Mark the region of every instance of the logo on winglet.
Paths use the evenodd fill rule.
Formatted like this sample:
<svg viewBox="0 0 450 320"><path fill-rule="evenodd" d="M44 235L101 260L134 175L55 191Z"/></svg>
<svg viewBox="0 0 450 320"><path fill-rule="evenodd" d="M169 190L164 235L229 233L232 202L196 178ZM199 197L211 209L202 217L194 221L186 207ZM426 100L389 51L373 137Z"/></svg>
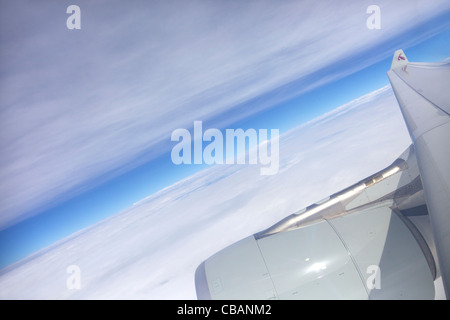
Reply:
<svg viewBox="0 0 450 320"><path fill-rule="evenodd" d="M401 54L403 53L400 53L397 60L399 61L402 60L406 60L406 58Z"/></svg>

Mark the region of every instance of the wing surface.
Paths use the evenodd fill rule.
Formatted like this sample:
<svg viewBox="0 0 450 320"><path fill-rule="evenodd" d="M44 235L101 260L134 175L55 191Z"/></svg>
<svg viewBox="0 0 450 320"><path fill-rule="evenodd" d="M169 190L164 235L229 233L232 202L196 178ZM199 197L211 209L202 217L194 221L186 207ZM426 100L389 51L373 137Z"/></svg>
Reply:
<svg viewBox="0 0 450 320"><path fill-rule="evenodd" d="M397 99L416 151L418 167L420 172L433 231L440 269L447 297L450 297L450 63L415 63L409 62L402 50L395 51L391 68L388 72L388 76Z"/></svg>

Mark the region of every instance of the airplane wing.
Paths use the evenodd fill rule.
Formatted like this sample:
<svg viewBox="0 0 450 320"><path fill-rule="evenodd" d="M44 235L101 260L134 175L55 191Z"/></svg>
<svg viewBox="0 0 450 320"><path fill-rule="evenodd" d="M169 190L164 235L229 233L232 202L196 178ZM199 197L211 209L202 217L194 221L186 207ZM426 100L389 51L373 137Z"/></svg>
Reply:
<svg viewBox="0 0 450 320"><path fill-rule="evenodd" d="M414 142L388 167L347 188L285 218L271 227L237 242L213 255L199 265L194 276L198 299L432 299L436 297L435 286L436 280L442 275L443 283L447 281L444 274L449 264L445 261L450 258L448 241L449 185L449 166L445 164L449 158L449 143L444 140L450 133L448 113L449 99L442 96L443 88L450 89L447 65L410 64L403 52L396 52L392 68L388 74ZM448 83L435 83L439 79ZM415 110L431 107L425 111ZM440 254L438 262L436 251Z"/></svg>
<svg viewBox="0 0 450 320"><path fill-rule="evenodd" d="M440 269L447 297L450 297L450 140L450 80L450 63L437 63L433 64L421 63L410 63L401 49L395 52L391 68L387 73L396 96L411 137L416 149L417 159L431 220Z"/></svg>

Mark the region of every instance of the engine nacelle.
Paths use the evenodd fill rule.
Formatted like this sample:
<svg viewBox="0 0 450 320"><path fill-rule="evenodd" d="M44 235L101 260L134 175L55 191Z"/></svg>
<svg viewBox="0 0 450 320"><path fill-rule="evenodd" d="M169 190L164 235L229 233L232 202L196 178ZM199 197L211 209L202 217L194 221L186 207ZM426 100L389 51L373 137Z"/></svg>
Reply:
<svg viewBox="0 0 450 320"><path fill-rule="evenodd" d="M422 189L418 175L413 148L409 148L402 157L386 169L322 201L284 219L270 228L248 237L222 250L206 260L197 268L195 280L198 299L434 299L434 281L436 271L433 257L430 250L418 231L400 210L410 210L411 204L424 206L419 196Z"/></svg>

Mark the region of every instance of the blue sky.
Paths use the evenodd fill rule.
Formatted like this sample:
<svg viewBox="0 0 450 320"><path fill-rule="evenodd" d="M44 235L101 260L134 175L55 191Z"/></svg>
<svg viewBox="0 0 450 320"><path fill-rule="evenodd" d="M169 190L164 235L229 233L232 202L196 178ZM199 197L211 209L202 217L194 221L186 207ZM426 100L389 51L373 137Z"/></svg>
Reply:
<svg viewBox="0 0 450 320"><path fill-rule="evenodd" d="M183 10L158 2L146 5L138 0L125 10L121 1L106 7L104 2L81 2L82 30L65 30L65 9L70 3L49 1L32 8L19 1L14 4L2 2L1 30L0 91L2 135L1 190L5 196L1 203L0 268L77 231L126 208L145 197L202 169L205 165L175 166L170 160L170 132L179 127L191 129L194 120L202 120L205 128L279 128L282 133L354 99L389 84L386 74L395 49L403 48L410 61L440 61L450 56L450 13L448 3L437 1L398 2L394 5L381 1L381 30L369 30L365 27L367 2L345 2L345 10L326 0L311 7L306 1L289 1L275 9L269 2L246 7L218 1L215 6L199 1L188 5L175 1ZM48 17L44 22L33 20L35 10ZM394 14L396 6L407 6L401 16Z"/></svg>

